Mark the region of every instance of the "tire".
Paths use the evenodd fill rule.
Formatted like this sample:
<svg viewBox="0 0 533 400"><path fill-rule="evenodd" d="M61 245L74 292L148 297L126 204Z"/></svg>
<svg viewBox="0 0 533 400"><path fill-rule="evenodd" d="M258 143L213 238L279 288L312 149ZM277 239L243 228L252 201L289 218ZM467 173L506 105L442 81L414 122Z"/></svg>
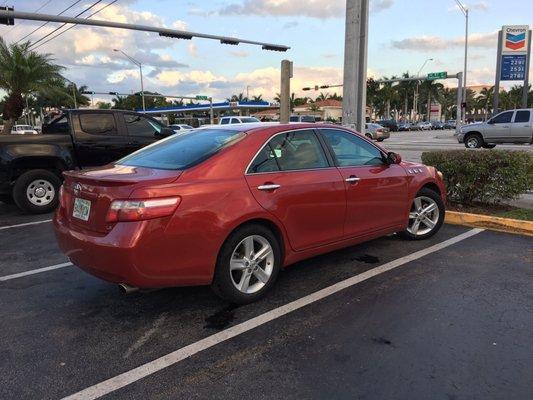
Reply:
<svg viewBox="0 0 533 400"><path fill-rule="evenodd" d="M429 238L439 231L443 223L445 215L445 207L441 197L439 194L432 190L427 188L421 188L413 200L409 213L408 228L399 234L404 238L410 240L421 240ZM426 217L421 220L419 218L418 220L419 212L416 205L418 199L420 199L422 208L427 208L430 204L434 204L436 207L434 211L430 213L424 214ZM418 225L415 230L415 223L419 220ZM415 221L411 222L412 218ZM434 214L436 210L438 213ZM428 226L427 224L431 222Z"/></svg>
<svg viewBox="0 0 533 400"><path fill-rule="evenodd" d="M367 134L364 135L368 138L368 139L373 140L373 136L372 135L367 133Z"/></svg>
<svg viewBox="0 0 533 400"><path fill-rule="evenodd" d="M384 140L384 138L380 138L376 140L379 142L383 142Z"/></svg>
<svg viewBox="0 0 533 400"><path fill-rule="evenodd" d="M475 148L480 148L484 145L483 138L478 134L470 134L464 139L464 143L466 148L474 149Z"/></svg>
<svg viewBox="0 0 533 400"><path fill-rule="evenodd" d="M265 295L275 282L280 269L281 261L281 251L279 242L271 230L260 224L249 224L237 229L227 238L220 251L217 261L213 282L211 286L214 292L220 297L234 304L246 304L256 301ZM244 256L243 252L247 249L251 237L255 254L259 253L266 245L270 246L270 251L257 265L252 262L253 258ZM239 284L247 290L238 289ZM259 280L258 276L263 277L264 281ZM248 276L247 283L244 275Z"/></svg>
<svg viewBox="0 0 533 400"><path fill-rule="evenodd" d="M23 212L31 214L38 214L51 212L57 207L59 200L59 189L61 185L61 180L52 172L45 170L31 170L22 174L16 181L13 190L13 197L16 204Z"/></svg>
<svg viewBox="0 0 533 400"><path fill-rule="evenodd" d="M496 147L496 144L488 144L484 143L482 147L487 149L491 149Z"/></svg>

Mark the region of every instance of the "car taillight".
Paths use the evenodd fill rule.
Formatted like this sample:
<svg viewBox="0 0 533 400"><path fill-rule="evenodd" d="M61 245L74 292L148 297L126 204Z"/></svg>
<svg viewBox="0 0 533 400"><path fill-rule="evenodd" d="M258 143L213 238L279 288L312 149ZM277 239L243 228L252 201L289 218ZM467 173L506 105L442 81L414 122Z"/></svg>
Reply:
<svg viewBox="0 0 533 400"><path fill-rule="evenodd" d="M381 129L377 129L377 132L382 132L385 130Z"/></svg>
<svg viewBox="0 0 533 400"><path fill-rule="evenodd" d="M181 200L181 197L170 197L168 198L142 199L140 200L114 200L111 204L106 217L106 222L111 223L116 222L137 221L158 218L172 215L178 206Z"/></svg>

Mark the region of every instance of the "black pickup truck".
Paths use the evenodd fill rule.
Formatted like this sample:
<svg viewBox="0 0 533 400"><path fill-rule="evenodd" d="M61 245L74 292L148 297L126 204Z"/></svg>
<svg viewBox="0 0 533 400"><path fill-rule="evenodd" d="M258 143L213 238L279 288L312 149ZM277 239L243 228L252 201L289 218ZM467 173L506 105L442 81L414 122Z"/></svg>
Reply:
<svg viewBox="0 0 533 400"><path fill-rule="evenodd" d="M12 199L20 209L28 213L43 213L52 211L57 205L63 171L103 165L119 159L136 150L174 133L155 119L145 115L133 112L113 110L69 110L43 126L41 135L0 135L0 200L8 201Z"/></svg>

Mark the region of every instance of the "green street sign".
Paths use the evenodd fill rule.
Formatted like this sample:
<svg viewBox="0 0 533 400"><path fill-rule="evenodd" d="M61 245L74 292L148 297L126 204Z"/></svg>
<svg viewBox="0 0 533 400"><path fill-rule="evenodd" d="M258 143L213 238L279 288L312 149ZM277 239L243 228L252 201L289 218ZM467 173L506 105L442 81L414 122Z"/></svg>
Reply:
<svg viewBox="0 0 533 400"><path fill-rule="evenodd" d="M196 98L196 100L209 100L209 97L204 95L198 95L194 98Z"/></svg>
<svg viewBox="0 0 533 400"><path fill-rule="evenodd" d="M428 80L445 79L447 78L447 72L433 72L427 74L427 78Z"/></svg>

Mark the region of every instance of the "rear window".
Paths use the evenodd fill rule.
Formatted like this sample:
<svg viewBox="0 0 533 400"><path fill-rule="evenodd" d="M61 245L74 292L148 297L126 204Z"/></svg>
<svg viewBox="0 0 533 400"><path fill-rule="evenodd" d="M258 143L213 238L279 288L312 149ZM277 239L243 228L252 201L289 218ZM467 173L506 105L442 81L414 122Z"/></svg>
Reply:
<svg viewBox="0 0 533 400"><path fill-rule="evenodd" d="M209 158L221 149L242 137L244 133L235 130L209 129L203 129L201 130L188 132L162 140L140 150L118 161L117 164L122 165L160 169L179 170L188 168L201 162Z"/></svg>

